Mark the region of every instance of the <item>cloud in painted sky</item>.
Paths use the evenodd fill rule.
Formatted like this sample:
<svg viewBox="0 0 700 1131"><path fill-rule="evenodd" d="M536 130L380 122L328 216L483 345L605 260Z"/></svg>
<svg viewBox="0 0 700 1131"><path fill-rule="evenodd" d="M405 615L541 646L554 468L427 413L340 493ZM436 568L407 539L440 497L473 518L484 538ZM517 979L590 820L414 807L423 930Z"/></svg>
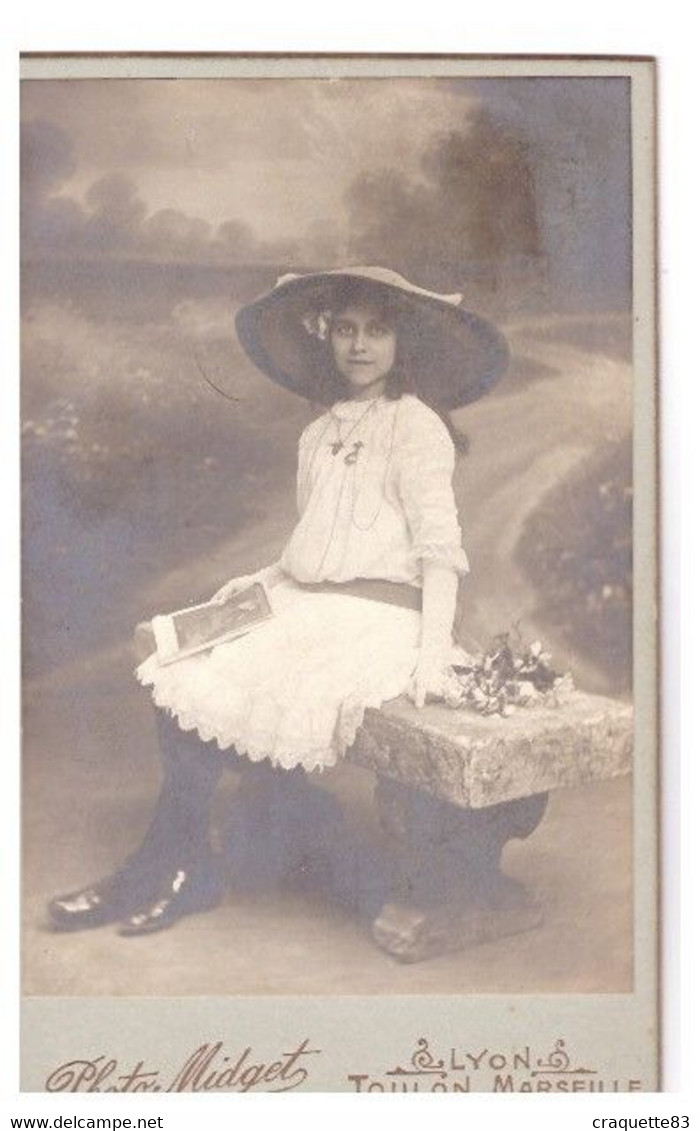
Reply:
<svg viewBox="0 0 700 1131"><path fill-rule="evenodd" d="M431 80L342 80L116 81L102 80L76 83L47 81L23 83L23 117L48 119L62 128L73 143L77 166L63 188L63 195L80 201L91 184L105 173L124 172L133 179L150 211L172 209L218 225L232 219L245 220L259 236L272 239L295 237L322 224L343 230L345 191L357 175L391 164L410 172L418 170L426 141L437 132L460 127L478 101L446 84Z"/></svg>
<svg viewBox="0 0 700 1131"><path fill-rule="evenodd" d="M171 208L150 212L133 178L123 172L106 172L89 185L81 202L61 192L76 163L72 145L65 131L51 122L31 119L22 129L22 244L24 259L59 258L132 258L158 261L233 263L251 260L277 262L280 257L289 257L297 250L291 241L267 241L258 239L249 225L242 221L230 220L215 227L202 219Z"/></svg>

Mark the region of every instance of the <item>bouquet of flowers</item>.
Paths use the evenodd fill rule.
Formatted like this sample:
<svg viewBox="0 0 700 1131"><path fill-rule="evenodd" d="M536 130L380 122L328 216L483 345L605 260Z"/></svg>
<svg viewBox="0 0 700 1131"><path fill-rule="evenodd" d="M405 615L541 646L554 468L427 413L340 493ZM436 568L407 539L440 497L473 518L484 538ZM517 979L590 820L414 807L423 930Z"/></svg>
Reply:
<svg viewBox="0 0 700 1131"><path fill-rule="evenodd" d="M467 707L483 715L511 715L517 707L558 706L575 690L571 673L558 673L551 665L551 655L544 651L541 641L535 641L527 645L512 642L510 632L496 637L488 650L483 653L472 655L465 652L462 662L452 667L446 678L443 698L447 705L455 709Z"/></svg>

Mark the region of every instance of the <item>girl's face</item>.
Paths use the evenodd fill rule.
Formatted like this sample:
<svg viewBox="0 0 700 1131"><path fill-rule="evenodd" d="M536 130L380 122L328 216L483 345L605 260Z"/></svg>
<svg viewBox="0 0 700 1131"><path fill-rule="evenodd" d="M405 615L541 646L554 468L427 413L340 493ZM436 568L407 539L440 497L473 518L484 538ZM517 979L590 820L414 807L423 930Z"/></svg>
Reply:
<svg viewBox="0 0 700 1131"><path fill-rule="evenodd" d="M332 317L330 339L334 358L337 369L350 386L354 400L380 396L384 390L385 381L395 362L397 337L395 328L382 319L381 312L371 304L353 303Z"/></svg>

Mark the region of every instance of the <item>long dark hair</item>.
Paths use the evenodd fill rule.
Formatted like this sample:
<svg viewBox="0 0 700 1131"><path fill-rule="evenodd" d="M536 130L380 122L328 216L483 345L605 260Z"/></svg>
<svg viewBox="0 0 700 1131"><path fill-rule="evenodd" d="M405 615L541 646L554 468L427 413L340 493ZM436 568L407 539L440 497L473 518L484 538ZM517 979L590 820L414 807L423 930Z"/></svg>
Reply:
<svg viewBox="0 0 700 1131"><path fill-rule="evenodd" d="M317 347L313 352L312 376L316 394L314 400L326 407L340 400L349 399L352 391L347 382L337 369L333 356L330 335L333 319L355 302L375 308L379 319L396 331L396 358L385 383L384 396L390 400L398 400L403 394L413 394L434 411L444 423L459 454L466 454L471 446L468 436L456 426L449 412L421 386L419 368L420 345L410 313L402 304L399 298L378 294L376 290L357 280L343 280L344 284L331 299L327 310L322 311L328 322L328 335L318 341Z"/></svg>

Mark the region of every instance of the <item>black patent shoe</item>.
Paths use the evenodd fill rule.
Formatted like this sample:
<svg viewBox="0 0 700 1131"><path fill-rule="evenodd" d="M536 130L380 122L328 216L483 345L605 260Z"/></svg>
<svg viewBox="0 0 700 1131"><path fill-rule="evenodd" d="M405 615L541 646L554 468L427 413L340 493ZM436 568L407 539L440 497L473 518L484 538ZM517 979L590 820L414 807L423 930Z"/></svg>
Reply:
<svg viewBox="0 0 700 1131"><path fill-rule="evenodd" d="M127 867L91 885L53 899L48 903L48 911L53 929L65 931L87 929L118 921L134 906L144 900L144 892L138 890L140 885Z"/></svg>
<svg viewBox="0 0 700 1131"><path fill-rule="evenodd" d="M119 926L118 933L124 937L134 937L151 934L171 927L182 917L213 908L221 901L222 885L218 877L197 877L183 867L172 872L161 885L156 896L136 910L132 910Z"/></svg>

